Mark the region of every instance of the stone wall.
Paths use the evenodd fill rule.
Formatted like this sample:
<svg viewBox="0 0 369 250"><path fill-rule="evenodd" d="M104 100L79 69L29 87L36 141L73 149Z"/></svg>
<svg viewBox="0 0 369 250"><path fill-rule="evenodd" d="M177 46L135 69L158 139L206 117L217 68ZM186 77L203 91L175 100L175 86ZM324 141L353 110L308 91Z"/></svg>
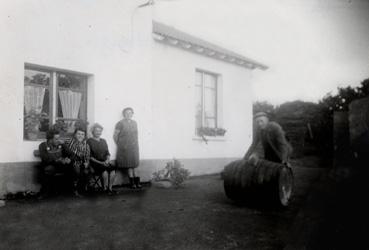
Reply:
<svg viewBox="0 0 369 250"><path fill-rule="evenodd" d="M342 166L350 165L352 161L352 156L350 144L349 126L348 117L348 112L341 111L343 112L335 112L333 117L334 121L333 126L333 131L334 153L334 157L333 162L335 167Z"/></svg>
<svg viewBox="0 0 369 250"><path fill-rule="evenodd" d="M350 140L354 156L355 156L356 166L364 168L362 169L367 169L367 164L369 160L369 98L358 99L349 104L349 126Z"/></svg>
<svg viewBox="0 0 369 250"><path fill-rule="evenodd" d="M350 103L349 108L349 119L350 133L350 137L351 143L353 143L362 135L369 130L369 97L365 98L364 98L356 100Z"/></svg>

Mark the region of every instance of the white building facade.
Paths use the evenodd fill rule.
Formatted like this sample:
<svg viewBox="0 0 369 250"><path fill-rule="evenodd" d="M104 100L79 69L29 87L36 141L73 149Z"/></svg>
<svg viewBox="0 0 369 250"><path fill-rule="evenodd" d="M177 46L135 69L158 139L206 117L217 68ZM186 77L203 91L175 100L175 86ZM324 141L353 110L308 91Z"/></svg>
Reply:
<svg viewBox="0 0 369 250"><path fill-rule="evenodd" d="M97 121L104 126L103 136L107 141L114 159L116 148L112 138L115 125L121 118L121 110L129 105L135 109L134 119L138 122L141 164L138 170L144 182L150 180L152 172L165 166L165 162L173 158L179 158L193 175L207 174L219 172L226 163L241 156L251 142L252 124L251 73L254 68L266 69L263 65L152 20L150 8L137 8L137 2L111 0L102 2L57 0L53 1L16 1L4 0L1 5L0 24L2 39L0 46L0 95L0 110L3 117L0 127L0 194L39 190L36 167L39 161L32 153L44 139L46 130L54 123L64 124L65 134L73 130L74 122L87 121L90 125ZM34 116L42 121L36 126L36 133L31 133Z"/></svg>

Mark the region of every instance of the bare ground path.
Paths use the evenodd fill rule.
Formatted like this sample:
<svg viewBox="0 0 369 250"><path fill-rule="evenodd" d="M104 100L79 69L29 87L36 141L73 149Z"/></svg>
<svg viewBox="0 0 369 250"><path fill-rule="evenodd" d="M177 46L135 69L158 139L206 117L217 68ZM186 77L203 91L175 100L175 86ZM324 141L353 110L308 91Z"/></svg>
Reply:
<svg viewBox="0 0 369 250"><path fill-rule="evenodd" d="M306 198L311 185L316 181L324 170L317 168L309 168L298 166L295 170L295 194L290 206L286 209L254 208L236 205L224 196L223 183L219 175L203 176L190 179L184 188L176 189L162 189L154 187L147 187L141 191L133 191L123 188L118 195L112 196L100 195L78 199L67 196L61 196L42 201L26 200L9 201L6 206L0 209L0 249L161 249L188 249L192 250L201 249L284 249L291 236L291 229L294 224L294 220Z"/></svg>

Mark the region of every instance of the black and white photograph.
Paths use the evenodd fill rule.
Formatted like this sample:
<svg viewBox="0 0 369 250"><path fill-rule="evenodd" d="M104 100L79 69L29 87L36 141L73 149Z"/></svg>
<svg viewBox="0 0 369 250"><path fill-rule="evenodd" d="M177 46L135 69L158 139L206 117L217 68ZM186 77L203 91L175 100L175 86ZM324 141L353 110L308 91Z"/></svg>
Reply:
<svg viewBox="0 0 369 250"><path fill-rule="evenodd" d="M290 250L364 250L369 248L369 0L0 0L0 226L0 250Z"/></svg>

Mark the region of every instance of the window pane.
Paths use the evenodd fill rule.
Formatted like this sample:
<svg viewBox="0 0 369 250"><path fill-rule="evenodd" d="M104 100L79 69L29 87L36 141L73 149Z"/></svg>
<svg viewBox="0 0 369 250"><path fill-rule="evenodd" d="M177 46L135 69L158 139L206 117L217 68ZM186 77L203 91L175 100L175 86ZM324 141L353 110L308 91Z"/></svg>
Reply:
<svg viewBox="0 0 369 250"><path fill-rule="evenodd" d="M205 117L215 117L216 115L216 91L212 89L205 88L204 90L205 92L205 108L204 106L205 112Z"/></svg>
<svg viewBox="0 0 369 250"><path fill-rule="evenodd" d="M50 84L51 74L47 72L37 70L25 69L24 76L24 138L30 140L34 140L45 137L43 132L48 131L50 110L49 97L49 90L48 88Z"/></svg>
<svg viewBox="0 0 369 250"><path fill-rule="evenodd" d="M50 73L48 72L41 71L37 70L25 69L24 81L25 85L36 84L38 85L49 86L50 82Z"/></svg>
<svg viewBox="0 0 369 250"><path fill-rule="evenodd" d="M84 88L84 83L85 77L83 76L76 75L63 73L59 73L57 74L58 82L58 86L61 88L65 88L75 90L83 90Z"/></svg>
<svg viewBox="0 0 369 250"><path fill-rule="evenodd" d="M216 87L216 77L213 75L208 74L204 74L204 81L205 87L210 88L211 88L215 89Z"/></svg>
<svg viewBox="0 0 369 250"><path fill-rule="evenodd" d="M216 122L215 118L206 118L205 121L205 127L214 128L216 127Z"/></svg>
<svg viewBox="0 0 369 250"><path fill-rule="evenodd" d="M196 71L196 105L196 128L202 127L217 128L217 75L213 74L206 73L201 71Z"/></svg>
<svg viewBox="0 0 369 250"><path fill-rule="evenodd" d="M196 72L196 83L194 84L201 86L202 84L202 72Z"/></svg>
<svg viewBox="0 0 369 250"><path fill-rule="evenodd" d="M86 107L85 109L86 101L86 77L75 75L62 73L57 73L57 86L58 84L57 92L57 120L60 120L60 123L65 123L65 132L70 133L74 132L74 126L77 119L86 119Z"/></svg>
<svg viewBox="0 0 369 250"><path fill-rule="evenodd" d="M85 118L82 113L84 106L84 101L86 93L85 92L85 77L65 74L58 74L58 90L57 94L58 104L57 102L58 117L63 118L72 119Z"/></svg>
<svg viewBox="0 0 369 250"><path fill-rule="evenodd" d="M196 90L195 98L196 98L195 102L196 106L195 105L196 123L196 128L202 127L202 114L203 110L202 105L202 90L201 86L195 86L195 92Z"/></svg>
<svg viewBox="0 0 369 250"><path fill-rule="evenodd" d="M50 102L49 89L45 89L45 93L43 105L42 110L42 118L40 126L40 131L45 132L49 129L50 123Z"/></svg>

